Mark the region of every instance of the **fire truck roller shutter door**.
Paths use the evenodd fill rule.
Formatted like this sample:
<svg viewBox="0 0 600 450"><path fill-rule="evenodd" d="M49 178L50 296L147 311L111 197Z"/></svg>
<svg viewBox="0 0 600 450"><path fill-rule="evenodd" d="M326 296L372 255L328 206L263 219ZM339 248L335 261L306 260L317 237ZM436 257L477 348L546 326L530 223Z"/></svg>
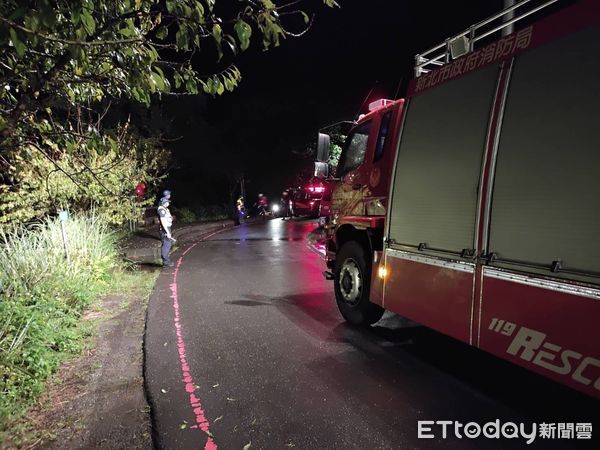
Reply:
<svg viewBox="0 0 600 450"><path fill-rule="evenodd" d="M489 119L499 72L499 66L491 66L426 91L410 100L399 150L392 194L389 236L393 241L392 249L386 252L389 273L384 290L384 307L410 319L466 342L470 342L475 263L472 251L475 247L479 183Z"/></svg>
<svg viewBox="0 0 600 450"><path fill-rule="evenodd" d="M524 263L520 270L537 271L547 274L553 262L561 261L555 276L582 277L560 273L570 271L600 275L600 184L599 180L600 156L600 26L596 25L527 52L516 59L510 83L498 149L491 215L489 250L498 254L499 260L513 260L513 266ZM600 282L600 277L584 277L584 281Z"/></svg>
<svg viewBox="0 0 600 450"><path fill-rule="evenodd" d="M393 192L390 228L390 238L399 243L416 247L425 242L427 247L441 249L459 254L465 249L474 249L474 242L478 189L486 135L498 72L498 66L492 66L444 84L411 99L409 104L398 156Z"/></svg>

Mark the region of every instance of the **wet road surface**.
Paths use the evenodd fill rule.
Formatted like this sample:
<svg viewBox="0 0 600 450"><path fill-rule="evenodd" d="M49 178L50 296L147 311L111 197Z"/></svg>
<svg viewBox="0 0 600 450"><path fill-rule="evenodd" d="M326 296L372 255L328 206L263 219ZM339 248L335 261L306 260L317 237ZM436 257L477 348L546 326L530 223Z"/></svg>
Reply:
<svg viewBox="0 0 600 450"><path fill-rule="evenodd" d="M282 221L278 219L259 224L245 225L221 232L176 253L177 268L162 271L149 305L145 346L145 377L155 428L155 444L164 449L210 448L241 449L250 444L252 449L297 449L526 448L594 448L600 435L599 407L600 403L425 328L404 328L402 319L389 313L371 329L353 328L345 323L335 307L332 282L323 278L324 263L316 252L306 244L306 235L317 227L314 221ZM458 439L450 429L448 439L442 439L442 428L434 428L435 439L418 439L418 420L475 421L481 425L497 419L505 422L530 423L593 423L593 441L537 438L531 446L522 439Z"/></svg>

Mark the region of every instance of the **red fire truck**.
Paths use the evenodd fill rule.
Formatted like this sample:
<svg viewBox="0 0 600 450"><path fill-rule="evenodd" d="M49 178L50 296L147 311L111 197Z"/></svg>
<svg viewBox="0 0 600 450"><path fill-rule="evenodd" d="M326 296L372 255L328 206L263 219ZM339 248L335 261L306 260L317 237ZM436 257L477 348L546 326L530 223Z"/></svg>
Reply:
<svg viewBox="0 0 600 450"><path fill-rule="evenodd" d="M531 14L556 2L552 1L524 10L525 0L416 57L415 75L405 100L375 102L348 135L337 171L328 230L326 275L333 280L337 304L344 318L354 324L373 324L386 309L600 399L600 2L593 0L570 1L561 9L554 4L541 20L534 21ZM316 172L322 175L327 153L327 138L321 134ZM512 23L517 30L498 39L493 35ZM496 24L509 13L515 16L507 23Z"/></svg>

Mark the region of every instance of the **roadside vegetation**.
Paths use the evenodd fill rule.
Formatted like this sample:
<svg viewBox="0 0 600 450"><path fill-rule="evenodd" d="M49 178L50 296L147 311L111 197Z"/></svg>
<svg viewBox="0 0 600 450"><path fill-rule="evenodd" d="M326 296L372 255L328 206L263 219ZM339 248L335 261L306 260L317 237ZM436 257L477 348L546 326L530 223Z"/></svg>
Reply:
<svg viewBox="0 0 600 450"><path fill-rule="evenodd" d="M0 229L0 268L0 292L2 299L0 307L0 427L4 425L10 417L16 415L41 392L44 380L53 372L64 357L79 352L82 339L90 331L78 326L83 309L110 287L111 276L119 267L115 234L105 222L94 216L79 216L63 222L68 246L65 254L62 230L58 219L49 219L32 226L18 225Z"/></svg>
<svg viewBox="0 0 600 450"><path fill-rule="evenodd" d="M199 206L192 208L188 207L178 208L173 208L173 212L178 222L186 224L230 219L235 215L235 211L226 205L210 205L208 206Z"/></svg>
<svg viewBox="0 0 600 450"><path fill-rule="evenodd" d="M57 367L57 373L48 378L40 395L30 400L11 405L11 416L3 420L0 429L0 448L36 448L41 442L45 446L59 443L66 448L76 445L90 446L101 441L107 449L129 444L136 448L150 448L148 407L142 395L141 363L142 353L133 351L132 347L141 349L144 330L144 319L147 302L160 271L156 270L140 270L135 266L123 267L119 264L110 272L110 281L100 288L103 294L87 303L83 312L74 314L77 318L77 325L70 330L76 341L72 342L72 351L65 351L58 355L62 361ZM113 431L128 420L136 425L128 429L127 440L123 441L124 436ZM108 409L113 417L111 421L103 421L102 417ZM111 425L114 429L107 437L104 433ZM115 395L120 399L113 402L106 399ZM119 377L112 378L110 374L119 372ZM131 412L132 400L137 407ZM96 405L94 410L90 409L90 404Z"/></svg>

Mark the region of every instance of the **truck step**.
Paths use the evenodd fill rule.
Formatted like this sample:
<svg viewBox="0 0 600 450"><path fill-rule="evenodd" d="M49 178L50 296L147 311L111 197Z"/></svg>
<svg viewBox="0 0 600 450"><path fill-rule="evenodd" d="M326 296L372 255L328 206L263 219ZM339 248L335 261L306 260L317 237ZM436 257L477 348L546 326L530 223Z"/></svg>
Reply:
<svg viewBox="0 0 600 450"><path fill-rule="evenodd" d="M334 274L330 271L323 271L322 273L326 280L333 280L334 278Z"/></svg>

